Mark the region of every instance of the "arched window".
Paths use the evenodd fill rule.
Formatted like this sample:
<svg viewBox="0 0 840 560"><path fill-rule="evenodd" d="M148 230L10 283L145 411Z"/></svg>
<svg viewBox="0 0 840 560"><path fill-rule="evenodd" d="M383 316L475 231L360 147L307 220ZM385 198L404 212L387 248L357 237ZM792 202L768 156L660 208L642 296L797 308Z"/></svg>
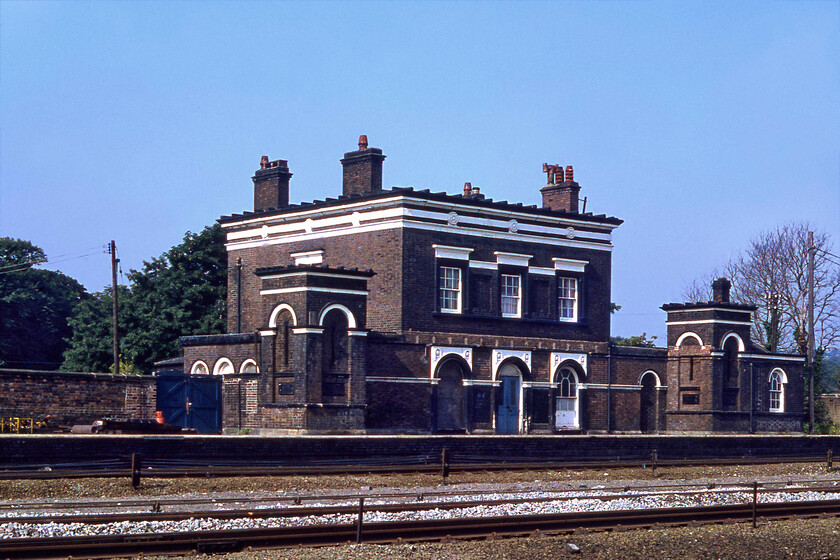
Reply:
<svg viewBox="0 0 840 560"><path fill-rule="evenodd" d="M240 373L253 374L258 372L258 368L256 362L252 359L248 359L241 365L240 369Z"/></svg>
<svg viewBox="0 0 840 560"><path fill-rule="evenodd" d="M196 375L205 375L209 374L209 369L207 365L204 361L196 361L192 366L190 373Z"/></svg>
<svg viewBox="0 0 840 560"><path fill-rule="evenodd" d="M224 375L231 374L235 373L235 369L231 361L227 358L223 357L218 360L217 361L214 367L213 374L216 375Z"/></svg>
<svg viewBox="0 0 840 560"><path fill-rule="evenodd" d="M769 380L769 410L772 412L784 412L785 400L784 389L787 382L786 376L783 370L777 368L770 373Z"/></svg>

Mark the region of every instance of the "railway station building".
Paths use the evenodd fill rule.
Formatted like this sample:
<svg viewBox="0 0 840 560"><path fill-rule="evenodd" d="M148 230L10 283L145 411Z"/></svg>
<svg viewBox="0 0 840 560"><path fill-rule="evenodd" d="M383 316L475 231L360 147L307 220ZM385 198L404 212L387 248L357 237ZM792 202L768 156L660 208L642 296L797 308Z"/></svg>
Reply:
<svg viewBox="0 0 840 560"><path fill-rule="evenodd" d="M621 347L610 343L612 232L623 220L584 210L572 167L542 164L547 177L538 207L492 200L468 183L456 194L381 185L384 154L361 137L358 149L344 154L342 191L335 198L290 205L290 172L287 161L263 158L254 176L254 210L219 218L227 236L228 264L227 334L182 337L185 374L221 376L223 400L222 426L227 430L251 429L264 433L474 433L478 434L801 431L803 419L803 357L768 353L751 342L752 307L729 302L729 283L722 278L714 285L714 302L667 304L668 348Z"/></svg>

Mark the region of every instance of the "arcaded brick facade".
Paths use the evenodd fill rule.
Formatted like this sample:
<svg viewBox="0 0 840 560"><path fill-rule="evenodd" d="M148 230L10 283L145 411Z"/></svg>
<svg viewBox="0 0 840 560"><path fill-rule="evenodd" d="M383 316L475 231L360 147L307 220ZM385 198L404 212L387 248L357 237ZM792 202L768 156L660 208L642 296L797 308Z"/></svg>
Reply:
<svg viewBox="0 0 840 560"><path fill-rule="evenodd" d="M732 375L723 376L714 345L695 360L708 360L706 379L696 381L703 404L694 412L678 405L680 389L671 389L670 365L688 351L669 338L669 349L627 349L609 343L612 231L622 223L617 218L578 212L579 188L570 167L549 166L549 184L541 188L543 207L492 201L468 185L457 195L402 188L382 189L382 152L360 139L359 150L344 154L341 197L289 206L289 171L286 161L264 158L254 178L255 211L221 218L229 254L227 336L184 338L186 372L200 368L225 377L223 423L226 430L256 429L267 432L320 433L326 432L552 433L783 429L793 426L801 405L801 385L788 380L786 410L765 418L755 408L769 405L769 386L754 382L752 423L745 427L740 417L746 397L729 386L716 389L716 383L734 383ZM713 323L697 326L701 336L716 340L732 331ZM749 327L734 331L748 342Z"/></svg>

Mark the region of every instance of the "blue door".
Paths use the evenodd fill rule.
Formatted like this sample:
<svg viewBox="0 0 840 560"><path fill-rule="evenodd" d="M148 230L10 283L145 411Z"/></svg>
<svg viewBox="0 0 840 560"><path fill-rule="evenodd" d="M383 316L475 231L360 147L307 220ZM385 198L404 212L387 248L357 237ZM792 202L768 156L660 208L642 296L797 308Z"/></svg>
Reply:
<svg viewBox="0 0 840 560"><path fill-rule="evenodd" d="M519 411L521 378L518 376L508 376L504 375L500 377L501 385L501 400L498 406L497 423L497 432L500 434L519 434Z"/></svg>
<svg viewBox="0 0 840 560"><path fill-rule="evenodd" d="M168 424L194 429L203 434L218 434L221 430L221 377L206 375L188 375L180 373L163 372L157 375L157 409L163 412L165 420Z"/></svg>

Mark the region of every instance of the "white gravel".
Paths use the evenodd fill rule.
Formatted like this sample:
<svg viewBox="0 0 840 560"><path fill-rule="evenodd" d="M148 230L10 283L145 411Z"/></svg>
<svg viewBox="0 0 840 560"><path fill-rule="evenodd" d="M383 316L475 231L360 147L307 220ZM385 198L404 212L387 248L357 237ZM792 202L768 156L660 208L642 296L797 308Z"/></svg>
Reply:
<svg viewBox="0 0 840 560"><path fill-rule="evenodd" d="M562 493L568 499L498 505L487 505L450 509L435 509L412 512L376 512L377 501L381 503L387 500L366 501L365 522L376 522L443 519L467 517L509 516L543 514L704 506L752 503L752 490L719 487L713 490L690 494L663 491L655 494L640 491L624 493L623 497L605 500L606 496L615 496L615 491L568 493ZM0 539L53 537L203 531L334 524L352 524L357 522L357 514L326 515L253 519L249 518L223 520L196 518L180 521L119 522L97 525L77 523L20 523L13 520L14 516L27 515L23 509L7 515L0 525ZM760 503L840 499L840 493L803 491L799 492L773 492L759 493L758 498ZM527 493L481 494L481 500L521 498L551 498L557 496L558 492L525 492ZM450 501L464 500L477 501L477 496L450 496ZM306 507L317 505L337 505L332 501L328 503L306 503ZM273 507L289 507L286 501ZM435 497L436 502L445 501L440 497ZM346 504L359 503L345 499ZM66 515L73 512L61 511Z"/></svg>

